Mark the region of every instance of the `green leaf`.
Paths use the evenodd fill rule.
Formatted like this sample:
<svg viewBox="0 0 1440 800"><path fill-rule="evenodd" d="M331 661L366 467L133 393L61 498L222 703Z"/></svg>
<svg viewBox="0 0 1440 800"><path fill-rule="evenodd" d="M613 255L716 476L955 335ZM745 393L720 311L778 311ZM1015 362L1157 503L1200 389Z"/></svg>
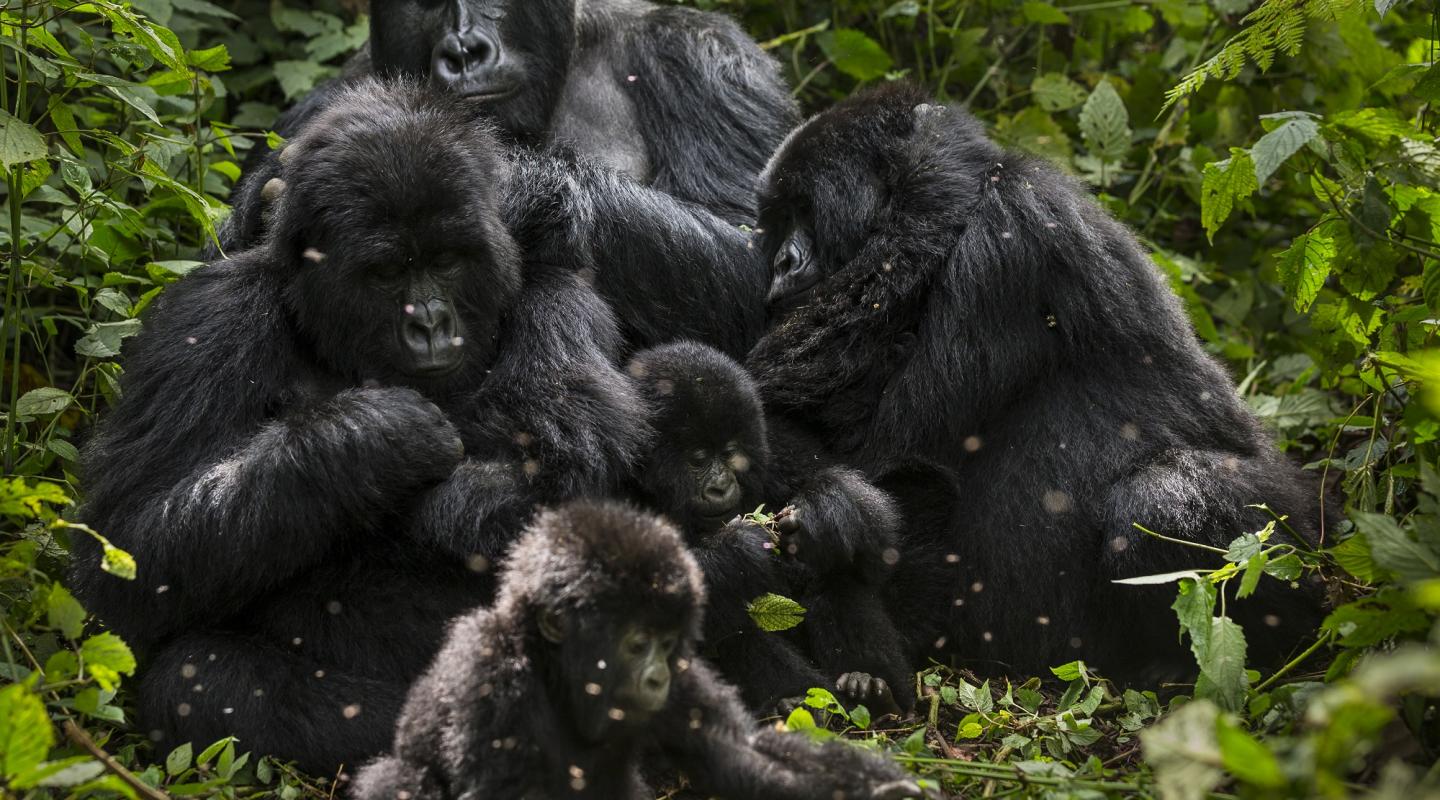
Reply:
<svg viewBox="0 0 1440 800"><path fill-rule="evenodd" d="M929 753L929 749L925 741L927 729L925 726L920 726L903 741L902 748L905 753L914 756L920 756Z"/></svg>
<svg viewBox="0 0 1440 800"><path fill-rule="evenodd" d="M133 675L136 665L136 661L129 647L113 632L105 632L87 638L81 646L80 653L85 668L105 690L112 691L118 686L121 675Z"/></svg>
<svg viewBox="0 0 1440 800"><path fill-rule="evenodd" d="M1263 567L1265 573L1280 580L1291 581L1298 579L1302 574L1303 563L1299 557L1294 554L1288 554L1276 559L1268 560Z"/></svg>
<svg viewBox="0 0 1440 800"><path fill-rule="evenodd" d="M59 136L72 153L78 156L83 156L84 152L83 144L78 132L78 124L71 108L63 102L61 94L51 95L49 102L49 112L51 120Z"/></svg>
<svg viewBox="0 0 1440 800"><path fill-rule="evenodd" d="M230 57L226 46L222 44L207 49L192 51L188 53L187 57L190 64L197 69L209 72L218 72L228 70L230 66Z"/></svg>
<svg viewBox="0 0 1440 800"><path fill-rule="evenodd" d="M1412 93L1418 98L1432 103L1440 102L1440 64L1433 64L1424 74L1412 89Z"/></svg>
<svg viewBox="0 0 1440 800"><path fill-rule="evenodd" d="M175 777L190 769L192 762L193 749L191 743L187 742L173 749L167 756L165 760L165 768L168 776Z"/></svg>
<svg viewBox="0 0 1440 800"><path fill-rule="evenodd" d="M91 327L90 331L75 344L75 351L78 355L94 358L112 358L120 353L122 340L140 333L141 321L137 319L127 319L122 321L107 323L98 323Z"/></svg>
<svg viewBox="0 0 1440 800"><path fill-rule="evenodd" d="M868 730L872 721L871 713L865 705L858 705L848 713L850 721L862 730Z"/></svg>
<svg viewBox="0 0 1440 800"><path fill-rule="evenodd" d="M1066 25L1070 24L1070 17L1061 10L1050 4L1036 0L1031 0L1024 3L1022 7L1022 14L1028 22L1039 24L1047 24Z"/></svg>
<svg viewBox="0 0 1440 800"><path fill-rule="evenodd" d="M1102 80L1091 93L1079 115L1079 127L1092 154L1106 161L1120 161L1129 149L1132 133L1128 123L1128 111L1119 95L1108 80Z"/></svg>
<svg viewBox="0 0 1440 800"><path fill-rule="evenodd" d="M1265 572L1265 568L1268 562L1268 556L1263 552L1257 554L1247 562L1237 595L1238 598L1245 598L1250 596L1255 590L1261 577Z"/></svg>
<svg viewBox="0 0 1440 800"><path fill-rule="evenodd" d="M44 137L32 126L0 108L0 167L7 169L13 166L44 158L48 153Z"/></svg>
<svg viewBox="0 0 1440 800"><path fill-rule="evenodd" d="M1288 159L1319 134L1319 126L1315 119L1307 115L1303 116L1298 115L1287 118L1280 126L1263 136L1250 150L1257 185L1262 184Z"/></svg>
<svg viewBox="0 0 1440 800"><path fill-rule="evenodd" d="M1254 166L1249 154L1238 148L1231 148L1231 158L1224 161L1206 164L1203 173L1201 196L1201 213L1202 223L1210 240L1229 216L1237 203L1252 196L1258 189Z"/></svg>
<svg viewBox="0 0 1440 800"><path fill-rule="evenodd" d="M1262 548L1263 544L1257 535L1253 533L1246 533L1234 539L1230 544L1224 559L1233 563L1245 563L1260 553Z"/></svg>
<svg viewBox="0 0 1440 800"><path fill-rule="evenodd" d="M1432 260L1425 261L1422 278L1422 293L1426 304L1433 312L1440 312L1440 260Z"/></svg>
<svg viewBox="0 0 1440 800"><path fill-rule="evenodd" d="M1088 681L1089 677L1088 671L1083 661L1076 660L1057 667L1051 667L1050 670L1055 677L1067 682L1079 680L1083 680Z"/></svg>
<svg viewBox="0 0 1440 800"><path fill-rule="evenodd" d="M1329 275L1336 253L1335 241L1329 234L1319 228L1293 239L1290 247L1278 255L1278 270L1283 286L1292 299L1293 306L1297 312L1304 313L1312 306Z"/></svg>
<svg viewBox="0 0 1440 800"><path fill-rule="evenodd" d="M21 396L16 404L15 411L18 417L34 417L54 414L63 411L73 403L73 397L69 392L53 387L42 387L28 392Z"/></svg>
<svg viewBox="0 0 1440 800"><path fill-rule="evenodd" d="M1200 699L1186 704L1149 729L1140 732L1139 736L1146 761L1153 767L1159 796L1171 800L1204 800L1226 778L1219 766L1222 762L1216 731L1219 712L1214 704Z"/></svg>
<svg viewBox="0 0 1440 800"><path fill-rule="evenodd" d="M0 690L0 777L10 779L39 765L45 758L54 743L54 730L43 703L25 684L15 683Z"/></svg>
<svg viewBox="0 0 1440 800"><path fill-rule="evenodd" d="M1285 786L1286 780L1274 753L1224 716L1217 717L1217 738L1223 765L1235 777L1245 783L1262 789L1279 790Z"/></svg>
<svg viewBox="0 0 1440 800"><path fill-rule="evenodd" d="M62 585L53 584L46 603L47 625L58 630L69 640L77 640L82 634L86 611Z"/></svg>
<svg viewBox="0 0 1440 800"><path fill-rule="evenodd" d="M796 627L803 621L806 609L793 600L774 593L768 593L755 599L748 604L747 611L751 618L761 630L769 632L783 631Z"/></svg>
<svg viewBox="0 0 1440 800"><path fill-rule="evenodd" d="M1365 536L1375 563L1382 568L1394 574L1402 581L1416 581L1440 576L1440 555L1429 547L1413 539L1393 518L1382 514L1355 510L1350 513L1351 519Z"/></svg>
<svg viewBox="0 0 1440 800"><path fill-rule="evenodd" d="M1047 112L1063 111L1079 105L1087 99L1087 93L1083 86L1063 74L1051 72L1038 77L1031 83L1031 91L1038 105Z"/></svg>
<svg viewBox="0 0 1440 800"><path fill-rule="evenodd" d="M817 36L816 41L829 60L841 71L859 80L872 80L883 76L893 65L892 60L880 45L862 31L853 29L839 29L832 31L827 31Z"/></svg>
<svg viewBox="0 0 1440 800"><path fill-rule="evenodd" d="M94 779L105 772L104 764L88 756L77 756L69 758L40 764L15 778L13 784L15 788L24 789L37 787L56 788L65 788L78 786Z"/></svg>
<svg viewBox="0 0 1440 800"><path fill-rule="evenodd" d="M1242 628L1228 617L1216 617L1211 620L1211 631L1208 644L1199 662L1201 673L1212 685L1206 696L1219 704L1221 708L1232 711L1239 711L1243 709L1248 682L1244 667L1246 654L1246 643ZM1197 688L1197 697L1201 693Z"/></svg>
<svg viewBox="0 0 1440 800"><path fill-rule="evenodd" d="M1208 649L1208 643L1212 628L1211 621L1216 598L1216 590L1212 584L1194 578L1181 581L1177 597L1172 606L1180 623L1181 630L1190 636L1192 651L1199 663Z"/></svg>
<svg viewBox="0 0 1440 800"><path fill-rule="evenodd" d="M296 98L312 89L320 79L326 76L330 70L322 64L310 61L296 60L279 60L274 64L273 71L287 100Z"/></svg>

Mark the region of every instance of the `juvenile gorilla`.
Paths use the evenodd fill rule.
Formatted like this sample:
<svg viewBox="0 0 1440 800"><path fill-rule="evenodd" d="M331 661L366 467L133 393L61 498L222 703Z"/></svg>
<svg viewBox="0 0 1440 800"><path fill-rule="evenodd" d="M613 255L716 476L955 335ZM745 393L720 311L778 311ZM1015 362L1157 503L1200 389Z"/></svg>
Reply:
<svg viewBox="0 0 1440 800"><path fill-rule="evenodd" d="M139 694L140 723L162 740L207 742L232 733L258 752L293 758L312 773L328 774L385 750L406 690L439 646L447 618L488 598L494 583L482 572L502 554L536 503L613 492L640 443L639 410L628 380L611 366L618 338L605 304L568 272L521 264L490 189L503 165L472 119L418 88L368 82L339 97L318 125L291 144L274 234L264 246L197 270L168 290L147 316L145 332L128 347L123 399L103 420L85 455L88 523L137 557L139 579L125 582L101 571L96 546L78 542L72 584L108 624L140 650L146 667Z"/></svg>
<svg viewBox="0 0 1440 800"><path fill-rule="evenodd" d="M638 775L642 760L660 753L688 773L696 789L733 800L897 798L921 793L895 766L838 741L817 748L799 735L753 730L733 690L719 681L694 652L704 594L700 571L671 526L620 505L577 503L541 515L512 551L496 604L458 619L434 664L412 689L397 730L393 753L364 767L354 791L359 800L514 797L631 800L654 797Z"/></svg>
<svg viewBox="0 0 1440 800"><path fill-rule="evenodd" d="M629 344L637 348L682 338L696 338L741 357L762 333L766 270L737 224L754 222L756 175L799 115L775 63L731 20L720 14L633 0L376 0L371 6L371 47L348 66L346 76L321 86L277 122L276 129L288 136L309 127L338 91L363 76L397 74L427 79L493 120L506 138L528 154L557 180L534 183L516 180L505 192L523 196L512 208L533 212L525 219L507 218L522 246L558 254L556 261L594 274L598 291L612 304ZM232 196L235 212L220 236L224 250L240 249L259 240L265 224L266 196L280 167L275 157L257 148Z"/></svg>
<svg viewBox="0 0 1440 800"><path fill-rule="evenodd" d="M929 459L958 473L960 506L949 524L907 527L892 613L908 627L917 655L951 649L968 658L1029 674L1078 657L1118 680L1178 679L1194 672L1169 607L1174 588L1118 586L1111 581L1196 566L1200 551L1149 537L1134 526L1217 548L1268 523L1271 515L1246 505L1267 503L1308 539L1315 498L1238 397L1226 372L1202 351L1173 293L1132 235L1054 168L988 142L979 124L962 111L931 105L912 87L892 86L856 97L813 119L790 136L765 171L762 205L763 250L774 265L769 304L774 325L746 361L771 412L807 425L837 457L871 470L902 453ZM1256 597L1228 604L1249 632L1255 660L1274 662L1318 621L1314 593L1265 578Z"/></svg>
<svg viewBox="0 0 1440 800"><path fill-rule="evenodd" d="M757 388L739 364L712 348L693 343L675 343L639 353L627 367L648 406L654 444L638 470L638 497L677 522L702 567L711 599L705 625L705 652L727 679L737 684L750 707L764 713L814 687L833 686L851 703L863 703L877 714L898 712L913 705L913 671L904 656L899 633L884 609L881 590L896 556L899 517L889 497L851 470L821 462L798 438L767 427ZM761 630L746 613L749 602L771 592L796 598L808 611L795 636ZM777 510L780 547L762 527L738 517L764 504Z"/></svg>

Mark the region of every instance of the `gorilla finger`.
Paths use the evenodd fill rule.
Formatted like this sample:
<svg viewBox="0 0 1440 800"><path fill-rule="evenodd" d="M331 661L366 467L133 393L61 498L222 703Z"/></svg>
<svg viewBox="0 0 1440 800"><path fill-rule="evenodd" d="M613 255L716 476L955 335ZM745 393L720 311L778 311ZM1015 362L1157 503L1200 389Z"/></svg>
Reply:
<svg viewBox="0 0 1440 800"><path fill-rule="evenodd" d="M284 180L277 178L272 178L263 185L260 194L261 200L266 203L272 203L280 198L287 189L287 185Z"/></svg>

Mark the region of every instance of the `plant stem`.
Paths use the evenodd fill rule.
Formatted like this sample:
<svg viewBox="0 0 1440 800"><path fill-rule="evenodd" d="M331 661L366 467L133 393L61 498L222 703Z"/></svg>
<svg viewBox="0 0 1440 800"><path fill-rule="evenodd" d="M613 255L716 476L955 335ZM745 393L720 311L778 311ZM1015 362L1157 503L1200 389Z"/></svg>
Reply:
<svg viewBox="0 0 1440 800"><path fill-rule="evenodd" d="M11 167L7 180L11 247L4 302L5 338L0 341L0 345L14 344L8 348L0 346L0 355L8 349L11 354L9 364L10 374L9 403L0 448L3 452L3 472L8 475L14 468L14 450L16 431L16 415L20 386L20 366L21 334L19 322L19 298L16 291L22 260L20 248L22 195L21 164ZM17 57L17 86L14 116L23 122L25 117L24 113L28 29L21 27ZM7 70L0 64L0 105L8 105ZM21 7L21 22L28 20L28 0Z"/></svg>
<svg viewBox="0 0 1440 800"><path fill-rule="evenodd" d="M1298 656L1283 666L1268 678L1253 689L1257 693L1262 692L1274 684L1282 677L1287 674L1325 645L1329 643L1333 637L1333 632L1327 630L1320 638Z"/></svg>

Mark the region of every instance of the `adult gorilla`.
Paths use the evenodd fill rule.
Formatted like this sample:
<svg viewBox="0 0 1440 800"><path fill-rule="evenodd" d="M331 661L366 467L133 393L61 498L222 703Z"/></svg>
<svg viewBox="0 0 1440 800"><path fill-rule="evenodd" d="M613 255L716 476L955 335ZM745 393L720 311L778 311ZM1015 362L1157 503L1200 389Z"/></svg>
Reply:
<svg viewBox="0 0 1440 800"><path fill-rule="evenodd" d="M927 653L939 647L1032 674L1080 656L1115 679L1153 680L1194 673L1168 606L1174 589L1116 586L1113 580L1194 567L1206 554L1142 534L1134 525L1214 548L1268 523L1269 515L1246 504L1269 503L1302 535L1310 533L1314 494L1276 451L1221 367L1201 350L1175 296L1128 230L1104 213L1075 183L1044 163L996 147L967 113L932 105L913 87L892 86L853 98L809 122L790 137L766 172L761 218L765 252L776 268L770 301L778 322L747 362L772 412L814 428L838 457L872 471L901 456L926 458L957 472L959 508L950 525L906 525L910 538L892 585L905 589L894 617ZM1255 597L1229 603L1229 613L1246 624L1256 661L1274 661L1318 621L1313 595L1266 578Z"/></svg>
<svg viewBox="0 0 1440 800"><path fill-rule="evenodd" d="M697 339L740 357L761 331L766 272L737 225L754 221L756 175L799 115L774 63L731 19L719 14L628 0L372 0L370 48L351 61L344 76L315 90L277 121L276 129L287 136L302 130L348 82L372 73L422 76L483 108L511 142L582 162L558 193L542 197L564 229L531 229L521 246L542 243L592 262L598 291L613 305L632 347L650 346L678 338ZM234 214L220 236L225 251L245 247L263 234L267 188L280 169L273 154L252 154L245 178L233 194ZM600 229L622 220L631 231L622 247L613 247ZM610 192L609 170L629 178L638 191Z"/></svg>
<svg viewBox="0 0 1440 800"><path fill-rule="evenodd" d="M515 244L498 220L495 176L503 164L475 121L446 99L369 80L339 95L315 125L292 143L273 235L264 246L196 270L165 293L147 315L145 331L128 347L123 400L105 417L85 453L87 521L138 559L138 579L127 582L101 571L95 544L78 541L72 582L89 607L142 653L145 669L139 692L140 723L163 741L204 743L232 733L257 752L282 755L321 775L385 750L405 693L439 646L448 618L489 598L489 569L538 503L614 492L641 444L640 409L627 380L612 365L619 342L607 306L570 271L519 263Z"/></svg>

